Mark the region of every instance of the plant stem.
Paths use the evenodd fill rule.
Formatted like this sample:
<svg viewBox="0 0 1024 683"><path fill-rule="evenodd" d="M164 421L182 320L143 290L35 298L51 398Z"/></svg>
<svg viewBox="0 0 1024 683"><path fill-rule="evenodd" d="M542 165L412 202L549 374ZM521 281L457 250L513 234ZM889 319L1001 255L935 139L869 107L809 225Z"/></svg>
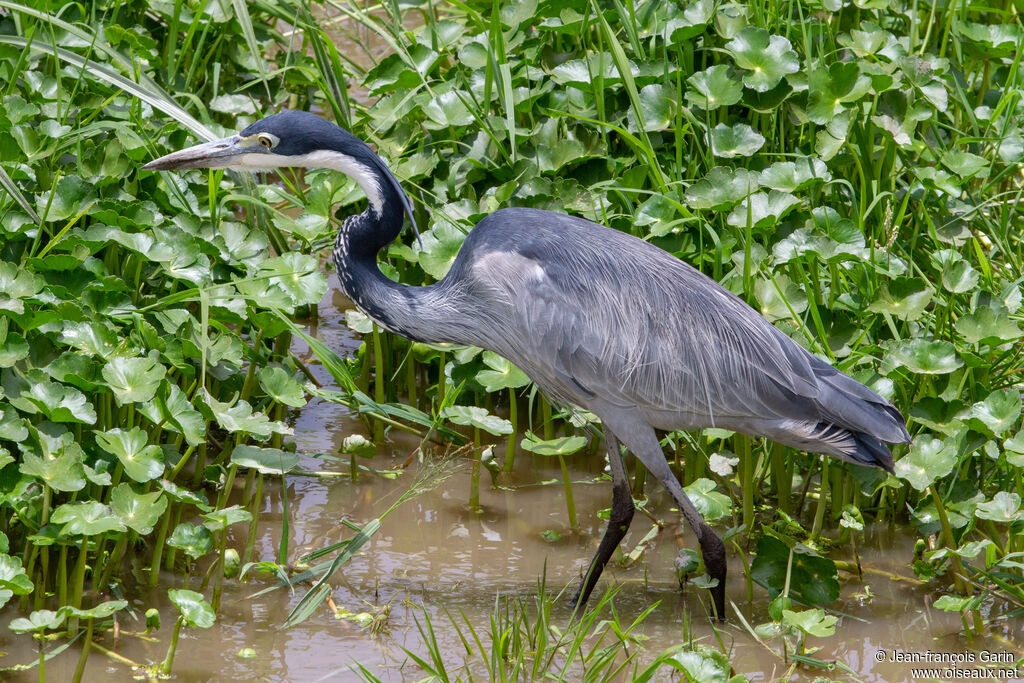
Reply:
<svg viewBox="0 0 1024 683"><path fill-rule="evenodd" d="M578 520L574 502L574 498L570 476L565 460L564 456L558 454L558 458L563 480L563 485L570 527L575 531L578 527Z"/></svg>
<svg viewBox="0 0 1024 683"><path fill-rule="evenodd" d="M161 664L159 669L160 673L166 675L170 674L177 645L181 629L184 622L184 617L179 617L176 621L172 634L172 638L165 658Z"/></svg>
<svg viewBox="0 0 1024 683"><path fill-rule="evenodd" d="M72 683L79 683L82 679L92 644L92 640L94 624L94 619L89 619L85 636L85 641L83 645L77 665L73 676Z"/></svg>

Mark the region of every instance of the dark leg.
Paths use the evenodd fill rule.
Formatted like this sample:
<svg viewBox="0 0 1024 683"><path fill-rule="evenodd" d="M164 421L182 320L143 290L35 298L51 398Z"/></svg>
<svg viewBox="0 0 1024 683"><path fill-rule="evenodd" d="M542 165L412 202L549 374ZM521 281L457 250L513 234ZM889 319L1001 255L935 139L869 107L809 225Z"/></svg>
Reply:
<svg viewBox="0 0 1024 683"><path fill-rule="evenodd" d="M577 613L582 611L606 564L628 530L635 510L623 462L620 444L614 434L606 426L604 430L608 456L612 477L613 494L611 512L607 528L588 570L582 581L579 589L571 602Z"/></svg>
<svg viewBox="0 0 1024 683"><path fill-rule="evenodd" d="M711 589L714 606L715 615L720 621L724 621L725 609L726 554L724 544L698 512L669 468L654 430L646 424L639 423L631 425L626 433L625 442L627 447L668 490L697 537L706 569L709 575L718 581L718 585Z"/></svg>

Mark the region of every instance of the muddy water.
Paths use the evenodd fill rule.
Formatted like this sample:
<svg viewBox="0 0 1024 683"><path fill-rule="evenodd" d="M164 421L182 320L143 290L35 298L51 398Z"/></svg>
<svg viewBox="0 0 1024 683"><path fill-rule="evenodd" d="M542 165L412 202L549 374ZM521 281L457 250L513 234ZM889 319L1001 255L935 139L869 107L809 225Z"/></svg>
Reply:
<svg viewBox="0 0 1024 683"><path fill-rule="evenodd" d="M402 650L428 655L415 621L428 614L451 671L457 671L465 658L459 634L449 617L463 615L484 636L497 595L520 595L532 602L538 579L545 570L549 592L574 587L604 528L596 513L610 504L609 484L600 477L601 459L575 462L572 474L581 527L575 534L569 531L561 488L557 468L522 457L512 492L483 485L480 513L468 511L469 467L457 467L439 486L404 504L386 519L381 530L333 580L332 600L343 611L376 613L390 604L382 631L375 634L322 608L300 625L285 631L278 626L300 598L283 590L255 598L249 596L270 583L260 576L248 583L228 582L221 613L212 629L184 631L173 671L178 681L307 681L356 679L351 669L357 661L383 680L416 680L424 675ZM879 683L911 681L912 664L891 660L907 654L944 653L981 658L980 651L1019 654L1024 632L1021 623L1001 622L993 635L970 643L960 636L960 620L933 608L934 589L890 575L908 576L914 538L907 533L877 528L863 541L862 560L868 570L863 581L848 577L835 610L844 615L834 637L809 640L816 658L840 663L857 674L799 670L787 679L788 666L751 636L734 615L720 631L736 669L753 681L810 680L823 673L836 680L860 680ZM598 589L618 583L615 606L621 621L628 624L650 604L661 603L640 628L649 657L683 640L686 632L707 645L716 644L705 615L706 592L690 589L680 596L671 563L681 543L695 548L693 537L678 521L660 487L649 486L650 511L667 524L638 564L628 569L609 565ZM396 479L364 472L355 484L346 477L290 477L287 482L290 558L352 536L340 522L344 517L360 525L378 516L404 492L418 473L416 464ZM338 405L315 401L294 418L295 440L307 470L348 469L312 456L335 451L342 437L363 428ZM115 643L107 635L102 645L138 663L158 662L163 658L174 618L165 590L180 585L180 577L168 573L158 590L150 592L126 580L126 592L138 616L155 604L162 608L164 625L152 643L130 633L142 629L138 620L121 619L122 635ZM275 559L283 527L282 487L267 485L255 557L266 560ZM321 304L318 336L341 353L358 345L342 322L343 297L333 289ZM740 557L732 555L729 597L751 625L768 621L766 592L755 586L753 603L747 601ZM129 680L131 667L94 651L89 661L86 680ZM0 636L4 665L32 661L34 653L28 636L15 636L5 629ZM415 444L402 440L382 447L369 466L388 471L405 461ZM49 681L69 680L79 654L75 647L47 664ZM638 513L623 546L629 550L652 528L650 519ZM563 605L555 610L553 622L564 627L570 613ZM241 549L246 535L240 526L231 542ZM1 619L5 624L18 615L9 606ZM555 530L561 538L550 543L542 533ZM253 648L255 658L238 657L242 648ZM942 665L960 669L979 668L977 664ZM35 671L14 680L36 680ZM474 667L478 681L487 678ZM866 586L874 597L864 600Z"/></svg>

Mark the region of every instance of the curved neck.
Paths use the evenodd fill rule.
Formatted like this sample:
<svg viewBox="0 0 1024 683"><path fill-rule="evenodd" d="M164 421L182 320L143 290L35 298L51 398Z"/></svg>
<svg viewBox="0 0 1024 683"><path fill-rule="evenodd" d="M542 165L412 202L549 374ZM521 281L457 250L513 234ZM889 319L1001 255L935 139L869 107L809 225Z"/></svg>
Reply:
<svg viewBox="0 0 1024 683"><path fill-rule="evenodd" d="M367 195L369 206L363 213L347 217L340 225L332 255L342 289L357 307L386 329L416 341L433 342L453 341L439 332L444 329L444 314L451 315L453 303L449 297L439 296L439 286L414 287L397 283L386 277L377 266L377 254L399 236L403 222L405 207L398 182L380 161L379 167L356 163L357 168L338 168L355 180Z"/></svg>

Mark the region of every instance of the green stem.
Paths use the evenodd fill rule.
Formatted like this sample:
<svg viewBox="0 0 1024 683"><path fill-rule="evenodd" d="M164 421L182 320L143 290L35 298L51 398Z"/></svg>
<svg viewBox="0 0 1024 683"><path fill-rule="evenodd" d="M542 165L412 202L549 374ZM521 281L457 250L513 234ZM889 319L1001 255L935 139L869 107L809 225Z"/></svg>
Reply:
<svg viewBox="0 0 1024 683"><path fill-rule="evenodd" d="M174 505L173 501L165 511L162 517L154 544L154 548L151 566L151 573L149 579L149 585L151 588L156 586L159 580L160 566L163 554L165 541Z"/></svg>
<svg viewBox="0 0 1024 683"><path fill-rule="evenodd" d="M252 507L251 511L252 517L250 524L242 559L242 567L250 562L253 555L257 534L259 513L262 500L263 478L262 473L258 473L256 483L255 495L252 500Z"/></svg>
<svg viewBox="0 0 1024 683"><path fill-rule="evenodd" d="M224 574L227 528L221 530L220 534L219 551L219 556L214 568L216 575L211 603L211 607L215 613L219 612L219 608L221 597L223 584Z"/></svg>
<svg viewBox="0 0 1024 683"><path fill-rule="evenodd" d="M479 446L473 449L473 456L471 472L470 492L469 499L469 506L473 511L480 511L480 484L482 448ZM479 439L479 433L476 429L477 444Z"/></svg>
<svg viewBox="0 0 1024 683"><path fill-rule="evenodd" d="M741 461L743 486L743 523L749 538L754 526L754 494L755 490L754 473L754 465L750 438L743 435L738 435Z"/></svg>
<svg viewBox="0 0 1024 683"><path fill-rule="evenodd" d="M575 507L572 487L568 469L563 455L558 455L559 463L561 470L570 527L575 531L578 527L578 521Z"/></svg>
<svg viewBox="0 0 1024 683"><path fill-rule="evenodd" d="M948 549L955 550L957 546L944 504L933 483L928 489L939 517L945 544ZM958 593L963 596L968 596L972 594L971 588L965 579L965 572L960 557L955 554L951 554L951 560L954 572L954 582ZM974 623L974 629L980 633L983 628L983 622L978 609L971 610ZM971 629L967 628L969 637Z"/></svg>
<svg viewBox="0 0 1024 683"><path fill-rule="evenodd" d="M777 496L777 503L780 510L788 514L790 513L792 480L791 476L787 478L788 473L788 468L786 462L786 456L791 454L787 453L787 449L780 444L772 444L771 461L772 473L775 480Z"/></svg>
<svg viewBox="0 0 1024 683"><path fill-rule="evenodd" d="M282 473L281 479L282 515L282 525L278 556L278 563L282 565L287 564L288 551L289 521L290 517L286 476Z"/></svg>
<svg viewBox="0 0 1024 683"><path fill-rule="evenodd" d="M820 534L823 524L825 510L829 494L829 458L823 457L820 478L819 497L810 535L811 540L818 538Z"/></svg>
<svg viewBox="0 0 1024 683"><path fill-rule="evenodd" d="M374 399L378 404L382 404L386 402L386 373L384 361L383 347L380 330L376 323L374 323L372 336L375 367L374 386ZM383 441L384 435L384 425L379 421L374 421L374 429L373 439L375 443L379 443Z"/></svg>
<svg viewBox="0 0 1024 683"><path fill-rule="evenodd" d="M119 565L124 555L129 535L129 532L123 532L119 536L112 551L105 562L99 582L94 584L95 589L102 592L109 583L115 570Z"/></svg>
<svg viewBox="0 0 1024 683"><path fill-rule="evenodd" d="M507 474L512 472L514 464L514 457L516 452L518 423L517 422L517 398L515 390L509 387L509 421L512 426L512 432L508 437L505 458L503 464L502 471Z"/></svg>
<svg viewBox="0 0 1024 683"><path fill-rule="evenodd" d="M172 633L172 638L165 658L160 666L160 674L169 675L171 671L173 660L178 642L180 631L184 623L184 617L179 617L176 621L174 629Z"/></svg>
<svg viewBox="0 0 1024 683"><path fill-rule="evenodd" d="M94 619L89 619L85 639L75 671L73 676L72 683L79 683L82 679L91 647L94 624Z"/></svg>

